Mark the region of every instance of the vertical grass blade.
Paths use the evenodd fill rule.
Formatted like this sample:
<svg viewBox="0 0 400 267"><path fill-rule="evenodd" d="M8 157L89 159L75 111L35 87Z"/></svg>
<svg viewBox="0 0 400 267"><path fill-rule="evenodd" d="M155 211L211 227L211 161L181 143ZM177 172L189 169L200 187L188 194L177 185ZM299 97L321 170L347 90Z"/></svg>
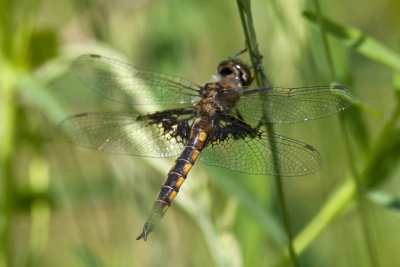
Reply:
<svg viewBox="0 0 400 267"><path fill-rule="evenodd" d="M323 24L325 25L325 29L328 34L340 40L344 44L354 49L361 54L375 61L379 62L388 66L394 70L400 73L400 55L394 51L393 51L380 42L373 38L365 34L358 29L347 26L343 26L325 18L322 18ZM306 10L303 14L309 21L313 23L317 23L317 16L313 13Z"/></svg>
<svg viewBox="0 0 400 267"><path fill-rule="evenodd" d="M264 72L261 63L262 57L258 49L258 45L252 17L250 1L248 0L237 0L237 3L247 46L253 67L259 73L256 77L256 82L258 86L270 86L271 84ZM275 143L273 139L269 140L273 157L273 165L276 173L275 180L278 194L286 232L288 240L288 249L291 260L294 266L298 266L298 261L292 242L293 237L291 228L289 215L287 210L283 187L281 176L279 173L280 167ZM274 134L274 130L272 124L265 123L268 133ZM264 111L263 117L268 118L269 114Z"/></svg>

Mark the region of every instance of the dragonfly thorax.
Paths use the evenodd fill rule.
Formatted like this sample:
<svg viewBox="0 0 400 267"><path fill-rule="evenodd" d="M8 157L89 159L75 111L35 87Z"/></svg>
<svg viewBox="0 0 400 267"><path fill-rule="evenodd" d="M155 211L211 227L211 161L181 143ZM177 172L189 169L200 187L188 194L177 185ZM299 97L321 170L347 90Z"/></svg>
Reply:
<svg viewBox="0 0 400 267"><path fill-rule="evenodd" d="M202 87L200 95L200 99L195 106L196 112L198 116L214 116L216 112L226 112L230 110L236 103L239 98L239 94L240 86L236 81L230 78L225 78L226 81L215 83L207 83Z"/></svg>
<svg viewBox="0 0 400 267"><path fill-rule="evenodd" d="M218 97L219 99L222 91L222 88L215 83L209 83L202 87L200 95L200 100L196 103L195 108L197 116L210 116L208 117L214 116L218 109L220 109L218 106Z"/></svg>

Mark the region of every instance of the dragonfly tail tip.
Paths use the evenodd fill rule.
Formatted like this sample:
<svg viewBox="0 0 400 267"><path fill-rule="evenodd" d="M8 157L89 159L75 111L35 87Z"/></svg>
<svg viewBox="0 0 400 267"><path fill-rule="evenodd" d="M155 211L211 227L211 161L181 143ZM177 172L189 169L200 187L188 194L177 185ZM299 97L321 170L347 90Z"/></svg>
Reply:
<svg viewBox="0 0 400 267"><path fill-rule="evenodd" d="M141 231L143 232L138 236L137 236L136 240L139 240L143 238L144 241L147 241L147 233L145 231Z"/></svg>

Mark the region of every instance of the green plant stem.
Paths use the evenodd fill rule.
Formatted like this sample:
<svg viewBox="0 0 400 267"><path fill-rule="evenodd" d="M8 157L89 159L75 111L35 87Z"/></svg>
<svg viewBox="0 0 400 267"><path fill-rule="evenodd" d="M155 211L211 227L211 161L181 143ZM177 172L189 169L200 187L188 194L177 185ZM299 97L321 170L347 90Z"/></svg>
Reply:
<svg viewBox="0 0 400 267"><path fill-rule="evenodd" d="M297 253L300 254L304 252L305 250L312 242L322 231L343 209L351 200L355 193L355 185L352 179L348 178L344 183L332 196L328 202L324 205L320 211L296 237L294 241L294 245Z"/></svg>
<svg viewBox="0 0 400 267"><path fill-rule="evenodd" d="M338 216L354 197L357 189L355 181L353 177L348 177L345 181L333 194L317 214L299 234L294 238L294 246L297 253L299 255L304 252L306 248L310 245L320 232L328 226L330 222L334 220ZM392 145L383 145L389 140L393 139L392 136L396 129L395 126L400 117L400 106L397 106L390 119L381 131L376 141L369 151L368 156L363 165L359 178L360 181L368 186L372 186L374 181L370 180L373 172L383 156ZM287 259L286 255L282 254L279 264L284 264ZM397 142L395 145L400 146ZM395 141L400 143L400 140Z"/></svg>
<svg viewBox="0 0 400 267"><path fill-rule="evenodd" d="M244 32L246 41L246 44L249 51L250 57L253 67L258 73L256 77L256 82L258 86L271 86L271 84L264 72L261 63L262 57L258 49L258 45L252 19L251 9L249 0L237 0L237 3ZM291 229L289 214L287 209L284 192L281 176L279 172L280 168L277 153L276 145L272 137L269 141L273 156L273 164L275 172L275 180L280 204L286 233L288 240L288 249L291 260L294 266L298 266L298 260L293 245L293 235ZM265 125L269 133L273 134L274 130L271 124L266 123ZM270 115L264 112L264 117Z"/></svg>
<svg viewBox="0 0 400 267"><path fill-rule="evenodd" d="M15 138L17 129L17 106L16 95L17 83L20 74L29 64L28 56L31 38L35 27L36 15L41 0L23 1L13 1L7 0L0 3L0 76L0 191L0 267L13 266L13 250L12 225L14 207L17 200L17 190L13 170L13 162L16 142Z"/></svg>
<svg viewBox="0 0 400 267"><path fill-rule="evenodd" d="M370 260L372 266L379 266L378 254L376 248L374 240L372 234L373 227L370 220L371 218L365 198L365 190L364 185L360 182L358 173L354 164L355 162L348 134L348 131L342 114L340 118L341 125L344 130L345 148L349 157L349 162L351 169L353 179L356 186L356 190L357 202L359 209L360 214L360 218L364 236L366 243ZM316 17L324 44L326 58L329 66L330 75L332 80L336 80L335 70L332 58L330 46L328 41L328 37L326 32L322 14L319 2L319 0L314 0L314 4L316 9Z"/></svg>
<svg viewBox="0 0 400 267"><path fill-rule="evenodd" d="M349 162L351 169L353 179L356 186L356 192L357 204L359 209L360 219L362 226L363 233L366 243L367 248L369 253L368 253L370 260L372 266L379 266L378 254L372 234L373 227L371 221L371 215L367 204L365 195L366 191L366 187L361 181L358 173L354 164L355 160L350 144L349 136L347 127L342 115L340 120L341 124L343 130L344 129L345 148L347 149L347 153L349 156Z"/></svg>
<svg viewBox="0 0 400 267"><path fill-rule="evenodd" d="M320 6L318 0L314 0L314 3L316 10L317 23L318 23L322 38L324 46L326 58L328 62L331 79L333 81L336 77L334 69L333 60L332 61L331 51L323 20L323 18Z"/></svg>
<svg viewBox="0 0 400 267"><path fill-rule="evenodd" d="M353 49L359 53L377 62L384 64L394 70L400 73L400 55L377 40L365 34L357 28L353 28L348 26L343 26L327 19L326 18L322 18L325 27L325 31L329 34L337 39L343 44ZM306 11L302 14L311 22L315 24L317 22L316 15L311 12Z"/></svg>
<svg viewBox="0 0 400 267"><path fill-rule="evenodd" d="M262 57L258 49L258 45L252 19L250 4L250 0L237 0L238 7L242 25L244 32L246 42L246 46L249 52L251 62L254 69L260 74L255 77L257 85L262 86L270 86L271 84L266 75L261 64Z"/></svg>
<svg viewBox="0 0 400 267"><path fill-rule="evenodd" d="M38 266L38 260L45 250L46 250L49 231L49 224L51 213L50 203L45 199L35 198L32 203L30 212L31 214L31 225L29 243L29 254L27 260L27 266ZM44 158L37 156L30 161L29 168L29 183L32 194L37 196L47 194L50 180L50 168L48 162Z"/></svg>
<svg viewBox="0 0 400 267"><path fill-rule="evenodd" d="M16 107L15 106L14 95L15 91L13 86L14 82L14 76L11 69L3 62L3 67L0 71L0 143L0 184L1 194L0 205L1 209L0 216L0 267L12 266L10 257L12 248L10 236L12 221L13 200L14 196L14 189L12 177L12 162L14 147Z"/></svg>

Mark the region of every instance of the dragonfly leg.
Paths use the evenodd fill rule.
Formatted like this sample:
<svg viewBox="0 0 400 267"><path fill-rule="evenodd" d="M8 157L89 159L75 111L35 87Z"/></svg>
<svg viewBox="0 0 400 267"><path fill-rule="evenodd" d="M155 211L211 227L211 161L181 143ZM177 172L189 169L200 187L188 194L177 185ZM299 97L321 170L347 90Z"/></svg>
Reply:
<svg viewBox="0 0 400 267"><path fill-rule="evenodd" d="M254 81L257 76L257 75L261 75L264 78L266 78L266 76L264 72L262 70L261 65L261 61L263 57L264 56L261 56L256 58L256 66L254 71L251 77L250 85L253 81Z"/></svg>
<svg viewBox="0 0 400 267"><path fill-rule="evenodd" d="M245 48L231 55L230 55L228 59L230 60L246 52L247 50L247 43L245 43Z"/></svg>
<svg viewBox="0 0 400 267"><path fill-rule="evenodd" d="M235 111L236 115L239 119L243 121L244 119L239 110L237 108Z"/></svg>
<svg viewBox="0 0 400 267"><path fill-rule="evenodd" d="M252 75L250 84L252 83L257 76L257 75L261 75L264 81L268 82L267 83L266 85L271 86L271 84L267 76L262 69L261 65L262 63L263 56L255 52L255 50L249 52L252 53L252 57L256 59L256 66L253 75ZM259 44L256 44L256 49L258 49Z"/></svg>

